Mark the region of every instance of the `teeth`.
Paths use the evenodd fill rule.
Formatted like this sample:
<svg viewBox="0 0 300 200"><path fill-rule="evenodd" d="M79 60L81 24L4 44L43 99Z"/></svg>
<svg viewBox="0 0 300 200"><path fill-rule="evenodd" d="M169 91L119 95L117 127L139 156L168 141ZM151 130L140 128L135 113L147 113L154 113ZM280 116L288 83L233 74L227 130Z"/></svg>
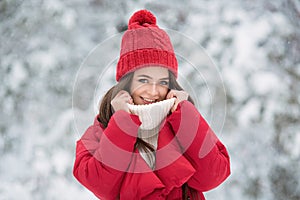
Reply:
<svg viewBox="0 0 300 200"><path fill-rule="evenodd" d="M142 98L146 101L151 102L155 102L155 100L148 99L146 98Z"/></svg>

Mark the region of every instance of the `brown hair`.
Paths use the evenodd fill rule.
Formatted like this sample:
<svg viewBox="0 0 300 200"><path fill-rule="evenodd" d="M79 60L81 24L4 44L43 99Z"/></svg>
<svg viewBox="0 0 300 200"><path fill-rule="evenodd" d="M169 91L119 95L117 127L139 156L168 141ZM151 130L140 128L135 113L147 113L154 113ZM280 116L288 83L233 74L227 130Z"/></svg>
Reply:
<svg viewBox="0 0 300 200"><path fill-rule="evenodd" d="M103 126L105 128L106 128L113 113L114 112L112 107L111 104L112 99L114 98L119 91L124 90L130 93L130 88L132 81L134 72L133 72L126 75L115 85L110 89L107 92L103 97L100 104L98 120ZM134 149L142 149L146 152L151 152L155 151L154 147L140 138L137 138ZM188 198L188 193L192 194L192 199L198 199L198 193L195 189L191 188L186 184L185 183L182 187L182 198L183 200L187 200ZM173 89L178 90L183 90L183 89L179 84L176 79L175 75L171 72L169 70L169 90ZM194 104L194 102L190 96L189 95L188 100L189 101Z"/></svg>

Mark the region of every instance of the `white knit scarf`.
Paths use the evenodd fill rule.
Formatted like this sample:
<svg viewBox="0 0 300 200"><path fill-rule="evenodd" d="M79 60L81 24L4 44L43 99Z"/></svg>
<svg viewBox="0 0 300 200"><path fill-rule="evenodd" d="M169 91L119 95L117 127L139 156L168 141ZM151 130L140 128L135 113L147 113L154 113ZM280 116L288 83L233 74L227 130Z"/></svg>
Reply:
<svg viewBox="0 0 300 200"><path fill-rule="evenodd" d="M128 104L129 109L133 114L138 115L140 120L142 123L140 127L139 128L138 137L153 146L154 150L156 150L157 146L158 134L161 122L165 119L173 105L174 105L175 99L176 98L172 98L170 99L164 100L159 102L145 105L134 105ZM147 163L151 169L155 169L155 152L145 151L144 149L140 148L139 150L140 154Z"/></svg>

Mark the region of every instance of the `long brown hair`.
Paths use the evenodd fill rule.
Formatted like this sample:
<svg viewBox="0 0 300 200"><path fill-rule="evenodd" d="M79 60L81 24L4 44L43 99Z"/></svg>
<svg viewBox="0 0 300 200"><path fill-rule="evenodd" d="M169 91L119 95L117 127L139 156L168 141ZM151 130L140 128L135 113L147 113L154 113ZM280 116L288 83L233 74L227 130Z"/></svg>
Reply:
<svg viewBox="0 0 300 200"><path fill-rule="evenodd" d="M116 95L119 91L124 90L130 93L130 88L132 81L134 72L132 72L123 77L122 78L119 82L110 89L107 92L103 97L100 104L98 120L103 126L105 128L106 128L112 115L113 115L114 111L111 105L111 101ZM142 149L146 152L151 152L155 151L154 147L150 144L141 139L142 138L137 137L137 138L134 149ZM198 197L198 193L195 189L191 188L186 184L185 183L182 187L182 198L183 200L187 200L188 198L188 193L192 195L192 199L199 199ZM169 90L173 89L176 90L183 90L183 89L179 84L176 79L176 78L173 73L169 71ZM188 100L189 101L194 104L193 100L189 95Z"/></svg>

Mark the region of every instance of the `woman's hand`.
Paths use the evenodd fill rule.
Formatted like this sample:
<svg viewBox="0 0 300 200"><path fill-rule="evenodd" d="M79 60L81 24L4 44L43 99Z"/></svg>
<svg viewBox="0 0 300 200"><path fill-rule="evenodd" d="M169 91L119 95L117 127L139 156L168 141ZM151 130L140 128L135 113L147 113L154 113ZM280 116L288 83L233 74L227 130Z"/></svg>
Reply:
<svg viewBox="0 0 300 200"><path fill-rule="evenodd" d="M174 112L177 108L178 105L181 101L186 100L188 99L189 95L188 93L184 91L174 90L170 90L166 97L166 99L176 98L175 102L172 108L171 107L171 112Z"/></svg>
<svg viewBox="0 0 300 200"><path fill-rule="evenodd" d="M118 92L116 96L112 99L111 104L115 112L119 110L123 110L129 113L130 113L129 109L127 105L127 103L132 104L133 104L133 100L131 96L127 91L123 90L119 91L121 92Z"/></svg>

